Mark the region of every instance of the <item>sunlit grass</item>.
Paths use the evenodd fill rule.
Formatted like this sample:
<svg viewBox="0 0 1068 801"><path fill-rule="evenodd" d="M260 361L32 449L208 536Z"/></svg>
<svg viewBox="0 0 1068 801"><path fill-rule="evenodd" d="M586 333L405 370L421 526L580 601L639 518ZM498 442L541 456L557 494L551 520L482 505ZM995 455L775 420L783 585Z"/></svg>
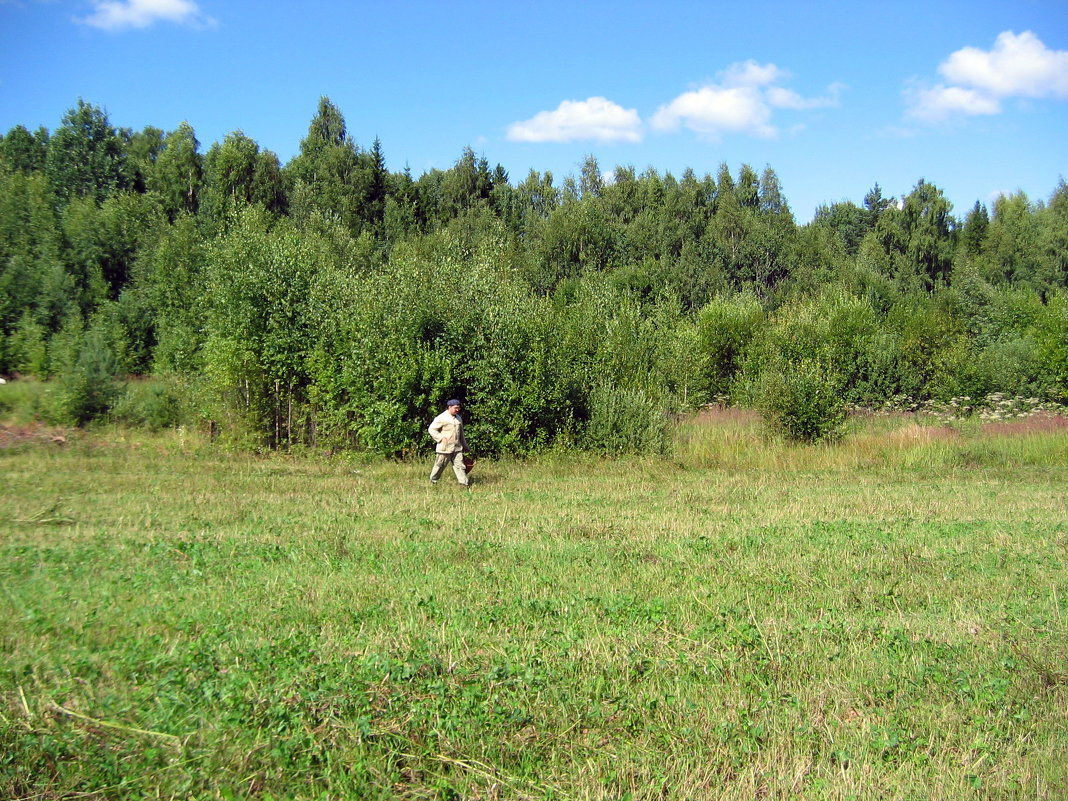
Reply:
<svg viewBox="0 0 1068 801"><path fill-rule="evenodd" d="M754 418L733 413L684 424L677 450L667 457L606 460L588 456L478 462L473 491L426 481L429 463L248 455L218 451L192 432L72 434L64 446L40 439L1 450L0 660L0 797L203 798L560 798L1059 799L1068 791L1068 570L1068 452L1063 431L1026 437L925 430L910 419L855 420L841 442L807 449L767 439Z"/></svg>

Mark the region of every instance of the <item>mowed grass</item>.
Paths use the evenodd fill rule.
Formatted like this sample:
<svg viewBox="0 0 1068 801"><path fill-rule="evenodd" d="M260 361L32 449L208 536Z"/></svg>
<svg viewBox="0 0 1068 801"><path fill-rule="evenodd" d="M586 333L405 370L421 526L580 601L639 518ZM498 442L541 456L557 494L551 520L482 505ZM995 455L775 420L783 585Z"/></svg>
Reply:
<svg viewBox="0 0 1068 801"><path fill-rule="evenodd" d="M1068 795L1068 438L1064 430L944 433L900 421L862 421L836 446L797 448L765 441L751 418L724 415L684 425L673 457L607 460L559 455L529 462L480 460L472 491L426 481L429 464L227 454L186 436L112 432L75 436L61 446L40 438L0 450L0 798L597 799L1063 799Z"/></svg>

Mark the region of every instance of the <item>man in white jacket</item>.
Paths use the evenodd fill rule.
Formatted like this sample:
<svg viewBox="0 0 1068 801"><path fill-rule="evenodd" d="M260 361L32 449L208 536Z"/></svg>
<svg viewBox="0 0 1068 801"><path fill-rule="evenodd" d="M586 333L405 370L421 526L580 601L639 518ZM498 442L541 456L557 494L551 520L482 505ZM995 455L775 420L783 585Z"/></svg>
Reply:
<svg viewBox="0 0 1068 801"><path fill-rule="evenodd" d="M430 476L431 484L436 484L446 465L451 461L458 482L465 487L469 485L463 458L466 445L461 414L462 407L459 400L452 399L447 402L446 410L433 419L428 430L435 443L436 458Z"/></svg>

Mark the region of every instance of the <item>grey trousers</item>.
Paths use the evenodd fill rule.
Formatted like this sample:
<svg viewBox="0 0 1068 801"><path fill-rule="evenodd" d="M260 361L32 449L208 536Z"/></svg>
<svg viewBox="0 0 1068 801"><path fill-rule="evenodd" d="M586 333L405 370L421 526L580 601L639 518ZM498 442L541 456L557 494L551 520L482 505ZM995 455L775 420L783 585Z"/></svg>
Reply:
<svg viewBox="0 0 1068 801"><path fill-rule="evenodd" d="M463 452L459 451L451 454L436 454L436 458L430 476L431 482L436 482L444 470L447 464L451 461L457 481L462 485L468 486L468 477L463 462Z"/></svg>

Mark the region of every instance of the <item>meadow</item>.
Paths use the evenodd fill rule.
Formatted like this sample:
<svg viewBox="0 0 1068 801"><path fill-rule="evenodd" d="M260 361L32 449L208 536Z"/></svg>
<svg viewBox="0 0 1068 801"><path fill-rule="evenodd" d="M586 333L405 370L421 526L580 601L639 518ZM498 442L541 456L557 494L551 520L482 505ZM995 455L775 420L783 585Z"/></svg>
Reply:
<svg viewBox="0 0 1068 801"><path fill-rule="evenodd" d="M118 429L8 434L0 454L0 798L28 799L1051 799L1068 798L1068 431L1061 418L990 427L925 425L904 416L856 418L838 443L801 447L767 439L750 415L722 411L680 425L669 456L608 459L561 453L528 460L481 460L470 491L426 481L430 462L228 452L183 429L155 434Z"/></svg>

